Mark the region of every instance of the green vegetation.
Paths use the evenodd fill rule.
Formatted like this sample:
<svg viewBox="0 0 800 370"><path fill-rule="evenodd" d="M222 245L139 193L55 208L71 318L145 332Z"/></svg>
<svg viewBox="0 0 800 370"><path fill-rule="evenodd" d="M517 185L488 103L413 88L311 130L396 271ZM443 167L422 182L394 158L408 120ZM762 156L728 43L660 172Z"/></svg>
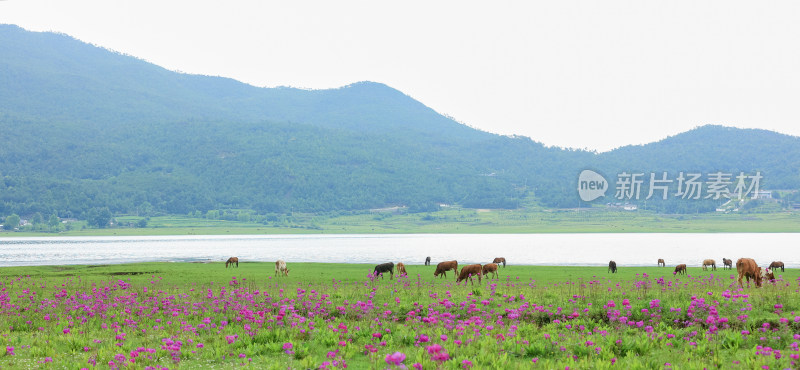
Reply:
<svg viewBox="0 0 800 370"><path fill-rule="evenodd" d="M738 288L732 270L703 271L691 266L687 275L673 276L670 268L620 266L619 274L608 274L605 267L515 266L500 268L499 279L456 285L453 279L434 279L432 266L408 265L409 277L382 278L369 277L372 265L289 263L290 277L274 277L273 263L241 263L239 269L225 269L222 263L150 263L115 265L14 267L0 269L0 341L0 367L80 367L143 368L150 366L197 368L246 366L252 368L413 368L582 368L797 368L800 336L800 299L796 291L800 270L792 269L776 273L777 281L760 288Z"/></svg>
<svg viewBox="0 0 800 370"><path fill-rule="evenodd" d="M0 218L15 214L28 221L39 215L38 231L68 231L54 220L75 218L97 229L109 228L114 217L134 214L142 219L155 216L199 214L214 220L209 213L248 210L250 221L275 223L274 219L292 219L296 213L313 214L326 220L371 209L406 206L409 213L433 213L443 204L476 209L530 209L529 203L552 208L590 207L576 196L576 176L583 169L596 169L612 182L620 172L667 172L673 181L680 171L762 174L761 188L796 190L800 181L800 138L765 131L706 126L647 145L626 147L605 153L547 147L528 138L500 136L472 129L436 112L400 92L380 83L362 82L338 89L311 91L288 88L258 88L228 79L171 72L141 60L88 45L61 34L27 32L15 26L0 25L0 86ZM712 213L721 201L652 200L637 202L640 208L667 214ZM778 212L800 202L797 191L782 198ZM594 205L615 201L613 188ZM644 198L648 190L646 182L641 191Z"/></svg>
<svg viewBox="0 0 800 370"><path fill-rule="evenodd" d="M49 236L128 235L220 235L259 234L305 234L324 233L328 234L395 233L524 233L649 232L672 233L741 232L800 232L800 213L728 214L664 215L646 211L628 212L603 209L565 210L557 211L491 210L451 209L429 213L374 213L323 217L311 214L297 214L272 220L245 221L174 216L160 216L145 218L134 216L121 216L116 218L118 226L100 229L86 227L86 222L75 222L57 233L36 232L32 226L16 232L0 232L0 236ZM137 226L144 221L146 228Z"/></svg>

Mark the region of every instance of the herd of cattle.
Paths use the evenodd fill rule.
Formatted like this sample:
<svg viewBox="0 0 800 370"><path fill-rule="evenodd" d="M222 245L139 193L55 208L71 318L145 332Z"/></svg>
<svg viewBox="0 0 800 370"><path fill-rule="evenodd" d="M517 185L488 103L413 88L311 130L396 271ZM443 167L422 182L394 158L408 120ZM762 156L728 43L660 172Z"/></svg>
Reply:
<svg viewBox="0 0 800 370"><path fill-rule="evenodd" d="M457 283L468 278L474 284L472 277L477 276L480 283L482 275L492 274L495 278L499 277L497 269L500 262L505 268L506 262L505 257L497 257L490 263L484 265L476 264L470 265L463 267L459 273L457 261L446 261L438 264L434 273L434 277L441 276L446 277L446 271L453 270L457 278ZM392 280L396 268L398 275L407 274L404 263L400 262L396 264L389 262L375 266L373 273L376 276L380 275L383 279L383 273L389 273ZM284 260L279 260L275 262L275 276L281 275L289 277L289 270ZM238 267L238 257L231 257L225 262L225 267ZM425 259L425 266L430 265L430 256Z"/></svg>
<svg viewBox="0 0 800 370"><path fill-rule="evenodd" d="M480 284L481 277L491 273L497 279L499 263L506 267L506 258L497 256L492 262L484 265L478 264L465 265L459 272L457 260L440 262L436 267L433 277L446 277L446 272L452 270L458 283L467 279L474 285L472 277L477 276ZM775 280L773 270L780 268L783 272L785 267L783 261L774 261L763 271L752 258L739 258L736 263L739 285L742 286L742 279L746 279L749 288L751 278L755 282L756 286L760 287L764 278L770 281ZM376 265L373 271L373 275L383 278L383 274L389 273L391 281L396 268L398 275L407 274L405 264L399 261L396 265L392 262ZM275 264L275 275L289 276L289 270L284 260L277 260ZM709 267L716 271L716 261L712 259L705 259L702 264L702 269L706 271ZM225 262L225 267L238 267L238 257L231 257ZM687 264L678 264L672 274L686 274ZM732 260L723 257L723 269L733 269ZM616 273L618 269L615 261L611 260L608 265L608 272ZM665 259L658 259L658 267L666 267ZM425 262L426 267L431 264L431 257L426 257Z"/></svg>
<svg viewBox="0 0 800 370"><path fill-rule="evenodd" d="M767 269L762 270L752 258L739 258L736 263L738 275L738 282L741 287L743 279L745 279L749 288L751 278L759 288L762 284L762 280L765 278L769 281L775 280L773 271L779 268L784 272L785 264L781 261L773 261ZM707 271L710 266L712 270L716 270L716 261L713 259L705 259L702 264L702 269ZM672 274L686 274L687 264L678 264ZM608 272L613 273L617 272L617 263L613 260L608 263ZM732 269L733 264L731 259L723 258L723 269ZM666 267L664 259L658 259L658 267Z"/></svg>
<svg viewBox="0 0 800 370"><path fill-rule="evenodd" d="M464 266L459 272L457 260L440 262L436 267L433 277L446 277L446 272L452 270L456 278L456 282L458 283L467 279L474 285L473 277L477 277L480 284L482 276L492 274L495 278L499 277L498 272L499 263L506 267L506 259L503 257L496 257L492 262L484 265L479 264L475 264ZM392 280L395 268L396 268L398 275L407 274L405 266L402 262L398 262L396 265L392 262L376 265L372 274L376 276L380 275L383 279L383 274L389 273ZM425 262L425 266L431 265L431 257L426 257Z"/></svg>

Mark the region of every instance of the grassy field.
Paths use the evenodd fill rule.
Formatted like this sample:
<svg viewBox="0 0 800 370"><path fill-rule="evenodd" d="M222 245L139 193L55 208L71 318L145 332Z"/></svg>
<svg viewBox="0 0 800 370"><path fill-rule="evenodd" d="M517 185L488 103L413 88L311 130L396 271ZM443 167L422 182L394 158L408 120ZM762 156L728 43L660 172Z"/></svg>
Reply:
<svg viewBox="0 0 800 370"><path fill-rule="evenodd" d="M611 211L603 209L579 210L495 210L449 209L438 212L419 214L400 214L376 213L329 217L295 213L288 221L266 224L173 216L150 217L147 228L109 228L105 229L79 228L59 233L0 232L0 236L36 236L59 235L81 236L92 235L216 235L261 234L366 233L558 233L651 232L699 233L716 232L800 232L800 212L786 212L755 214L727 214L661 215L645 211L635 212ZM122 224L134 223L142 218L133 216L121 216L116 219Z"/></svg>
<svg viewBox="0 0 800 370"><path fill-rule="evenodd" d="M13 267L0 269L0 334L6 351L0 355L1 368L159 367L176 368L348 368L500 369L533 368L798 368L800 333L800 270L792 269L776 273L777 281L760 288L739 288L731 270L704 271L690 266L687 276L674 276L670 268L620 266L617 275L596 267L510 266L500 269L500 277L456 285L453 276L433 278L434 266L408 265L409 276L379 279L370 275L372 265L345 264L289 263L290 277L275 277L273 263L242 263L238 269L225 269L223 263L143 263L118 265Z"/></svg>

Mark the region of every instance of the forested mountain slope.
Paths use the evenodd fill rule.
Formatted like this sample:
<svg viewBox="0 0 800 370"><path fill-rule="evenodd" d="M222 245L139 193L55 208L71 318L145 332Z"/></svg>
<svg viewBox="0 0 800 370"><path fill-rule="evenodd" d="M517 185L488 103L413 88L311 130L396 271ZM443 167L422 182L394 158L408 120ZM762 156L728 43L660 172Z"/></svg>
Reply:
<svg viewBox="0 0 800 370"><path fill-rule="evenodd" d="M364 82L329 90L306 90L287 88L258 88L229 79L172 72L138 59L93 46L59 34L29 32L11 25L0 25L0 160L0 215L56 212L63 217L81 217L92 209L108 207L113 213L132 213L144 208L172 214L223 208L251 209L261 213L349 211L406 204L413 211L433 210L439 202L479 208L515 208L532 193L543 205L565 207L580 205L576 193L576 176L583 168L594 168L612 176L617 171L736 170L765 172L765 186L797 188L799 138L763 131L707 126L648 145L626 147L602 154L548 147L524 137L508 137L475 130L441 115L400 92L380 83Z"/></svg>

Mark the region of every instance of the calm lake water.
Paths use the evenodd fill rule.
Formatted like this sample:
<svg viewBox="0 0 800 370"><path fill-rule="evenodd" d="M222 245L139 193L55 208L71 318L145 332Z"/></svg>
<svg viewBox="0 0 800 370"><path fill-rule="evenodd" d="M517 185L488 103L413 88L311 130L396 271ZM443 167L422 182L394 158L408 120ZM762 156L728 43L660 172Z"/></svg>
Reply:
<svg viewBox="0 0 800 370"><path fill-rule="evenodd" d="M621 266L654 266L658 258L664 258L669 266L681 263L697 266L706 258L714 258L721 267L723 258L753 257L761 265L777 260L783 260L787 267L800 267L800 233L722 233L718 234L423 234L381 235L265 235L219 236L54 237L0 238L0 266L72 264L105 264L154 261L223 261L230 256L238 256L241 261L274 261L278 259L294 262L379 263L389 261L422 265L426 256L431 256L433 263L456 258L460 264L490 262L495 256L504 256L510 264L529 265L606 265L611 258Z"/></svg>

